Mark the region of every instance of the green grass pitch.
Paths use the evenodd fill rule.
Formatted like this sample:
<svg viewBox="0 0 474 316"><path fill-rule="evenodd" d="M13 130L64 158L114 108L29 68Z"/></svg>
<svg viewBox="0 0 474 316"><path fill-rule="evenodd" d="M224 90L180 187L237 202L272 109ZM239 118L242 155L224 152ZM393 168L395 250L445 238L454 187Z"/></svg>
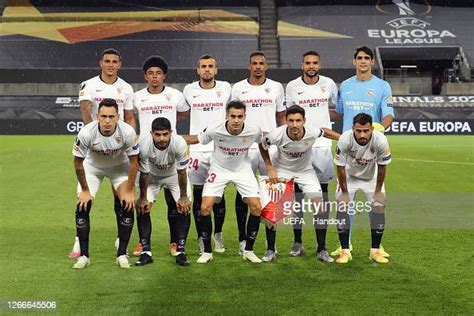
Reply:
<svg viewBox="0 0 474 316"><path fill-rule="evenodd" d="M155 261L152 265L124 270L115 265L114 243L116 230L110 184L105 180L91 212L91 266L81 271L72 270L73 260L66 258L74 238L75 177L71 156L72 136L0 136L0 247L2 254L0 261L0 312L6 312L7 300L55 300L58 305L56 311L62 314L110 314L114 313L141 314L293 314L335 313L366 314L384 313L391 314L422 313L472 314L474 310L474 198L474 136L389 136L394 159L388 170L386 186L388 192L387 227L382 244L391 255L389 265L379 265L369 262L370 235L366 214L358 215L353 236L354 260L347 265L323 264L315 260L315 234L310 224L305 227L303 238L307 253L304 257L292 258L287 254L293 240L291 228L281 226L277 235L277 245L280 255L276 263L255 265L243 261L238 255L237 231L233 203L234 188L227 189L228 210L224 228L224 238L227 251L223 254L214 254L214 261L206 265L195 264L198 255L195 229L192 223L186 251L193 263L190 267L177 267L168 253L168 232L165 207L161 197L152 212L153 228L152 242ZM336 230L333 225L328 231L328 248L332 251L338 244ZM264 255L264 230L262 225L255 249L257 255ZM135 228L129 249L132 250L138 239Z"/></svg>

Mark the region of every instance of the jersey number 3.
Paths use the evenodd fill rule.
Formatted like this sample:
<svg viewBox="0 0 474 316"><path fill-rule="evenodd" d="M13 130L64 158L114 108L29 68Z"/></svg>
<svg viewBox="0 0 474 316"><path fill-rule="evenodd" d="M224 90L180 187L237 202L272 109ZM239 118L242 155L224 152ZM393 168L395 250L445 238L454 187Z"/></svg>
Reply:
<svg viewBox="0 0 474 316"><path fill-rule="evenodd" d="M215 181L216 175L215 173L211 173L208 175L207 182L209 183L213 183Z"/></svg>

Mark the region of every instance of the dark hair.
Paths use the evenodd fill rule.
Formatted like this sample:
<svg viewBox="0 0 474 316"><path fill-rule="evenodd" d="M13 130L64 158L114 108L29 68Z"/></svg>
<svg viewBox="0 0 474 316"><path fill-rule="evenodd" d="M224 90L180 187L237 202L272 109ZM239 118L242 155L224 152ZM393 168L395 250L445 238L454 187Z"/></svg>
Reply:
<svg viewBox="0 0 474 316"><path fill-rule="evenodd" d="M227 111L228 113L231 108L238 109L243 109L245 113L246 111L246 106L243 102L236 100L234 100L227 103L226 108L226 113Z"/></svg>
<svg viewBox="0 0 474 316"><path fill-rule="evenodd" d="M249 58L249 64L251 61L252 57L257 56L261 56L265 58L266 60L266 57L264 53L265 52L259 51L252 51L254 52L250 53Z"/></svg>
<svg viewBox="0 0 474 316"><path fill-rule="evenodd" d="M165 130L171 130L171 124L169 120L167 118L163 117L159 117L155 119L154 119L152 123L151 128L152 131Z"/></svg>
<svg viewBox="0 0 474 316"><path fill-rule="evenodd" d="M160 56L154 56L149 56L145 61L143 65L143 72L146 73L148 69L152 67L156 67L160 68L163 72L165 74L167 74L168 70L168 65L166 61Z"/></svg>
<svg viewBox="0 0 474 316"><path fill-rule="evenodd" d="M356 50L354 54L354 58L355 60L359 52L363 52L370 56L372 60L373 58L374 60L374 55L373 51L369 48L365 46L360 47L356 48Z"/></svg>
<svg viewBox="0 0 474 316"><path fill-rule="evenodd" d="M201 56L200 56L197 63L198 68L200 66L200 62L201 60L214 59L216 65L217 67L217 62L214 56L209 54L205 54Z"/></svg>
<svg viewBox="0 0 474 316"><path fill-rule="evenodd" d="M302 56L303 60L306 56L318 56L316 57L320 58L320 56L318 52L314 51L309 51L305 52Z"/></svg>
<svg viewBox="0 0 474 316"><path fill-rule="evenodd" d="M115 99L109 98L104 98L99 104L98 110L101 111L99 110L103 107L114 107L118 113L118 105Z"/></svg>
<svg viewBox="0 0 474 316"><path fill-rule="evenodd" d="M357 122L358 123L361 125L365 125L368 123L370 123L372 126L372 118L369 114L365 113L358 113L353 119L353 124L354 126Z"/></svg>
<svg viewBox="0 0 474 316"><path fill-rule="evenodd" d="M295 105L293 105L288 108L287 107L286 113L286 117L287 117L292 114L298 114L298 113L302 115L304 119L305 115L305 110L301 106Z"/></svg>
<svg viewBox="0 0 474 316"><path fill-rule="evenodd" d="M117 55L120 61L122 60L122 58L120 53L117 49L111 48L109 48L102 51L101 55L103 59L104 55L109 54Z"/></svg>

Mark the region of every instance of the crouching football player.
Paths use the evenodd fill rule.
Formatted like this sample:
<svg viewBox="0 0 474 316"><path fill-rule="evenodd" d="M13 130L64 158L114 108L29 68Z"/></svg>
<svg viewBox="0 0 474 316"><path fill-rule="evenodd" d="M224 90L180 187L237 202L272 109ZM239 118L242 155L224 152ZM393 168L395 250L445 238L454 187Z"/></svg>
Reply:
<svg viewBox="0 0 474 316"><path fill-rule="evenodd" d="M373 130L372 117L364 112L354 116L352 129L343 133L339 139L334 160L337 166L338 182L336 197L339 202L337 217L338 221L338 232L342 250L335 263L346 263L352 259L349 247L350 226L348 201L353 201L357 191L361 190L365 193L367 200L371 202L370 219L372 243L369 258L378 263L388 263L388 259L383 256L380 246L385 225L385 217L384 212L386 201L384 183L386 167L391 161L391 156L388 141L384 134Z"/></svg>
<svg viewBox="0 0 474 316"><path fill-rule="evenodd" d="M172 133L170 120L160 117L153 120L151 127L151 133L140 140L140 175L139 180L140 196L137 202L138 222L138 229L143 250L136 265L141 266L153 262L151 250L151 234L152 226L150 216L150 210L161 188L167 188L172 194L174 201L169 201L168 210L174 219L170 224L170 231L176 235L171 238L177 241L177 247L176 264L183 266L190 265L185 253L185 245L190 225L190 187L187 180L188 155L186 141L180 136Z"/></svg>
<svg viewBox="0 0 474 316"><path fill-rule="evenodd" d="M123 268L130 268L126 251L132 230L134 220L133 211L135 199L134 194L134 183L138 169L138 146L136 133L130 125L119 120L118 106L115 100L106 98L100 102L96 121L91 122L82 128L73 147L74 165L78 183L77 205L75 214L77 235L79 239L81 254L72 268L81 269L90 265L89 252L90 214L92 202L104 177L108 177L117 193L121 203L117 221L118 227L119 245L117 252L116 263Z"/></svg>

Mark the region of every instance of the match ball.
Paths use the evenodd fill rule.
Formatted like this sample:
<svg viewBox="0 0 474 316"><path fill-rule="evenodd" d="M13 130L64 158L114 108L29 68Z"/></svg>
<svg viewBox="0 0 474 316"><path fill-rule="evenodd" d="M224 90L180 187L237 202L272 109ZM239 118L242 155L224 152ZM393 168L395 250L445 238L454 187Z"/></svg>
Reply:
<svg viewBox="0 0 474 316"><path fill-rule="evenodd" d="M374 122L372 125L374 129L374 131L377 131L383 133L385 132L385 128L379 123Z"/></svg>

